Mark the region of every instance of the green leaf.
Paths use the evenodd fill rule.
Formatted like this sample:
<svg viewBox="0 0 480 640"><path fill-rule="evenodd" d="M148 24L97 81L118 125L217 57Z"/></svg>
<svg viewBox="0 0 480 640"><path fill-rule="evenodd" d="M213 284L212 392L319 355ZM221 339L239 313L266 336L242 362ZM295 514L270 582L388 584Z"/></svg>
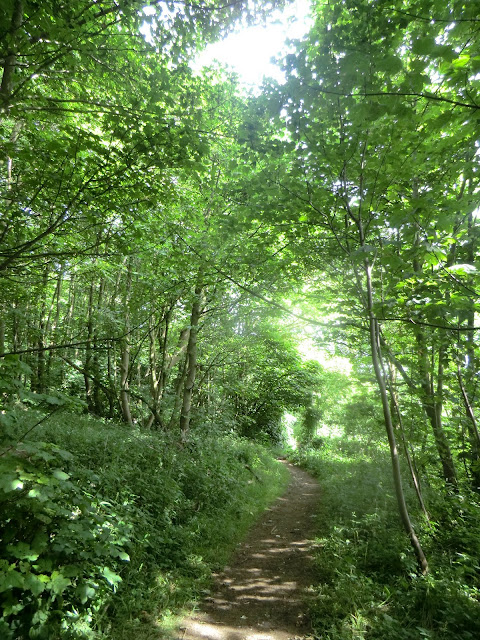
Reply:
<svg viewBox="0 0 480 640"><path fill-rule="evenodd" d="M3 476L0 480L0 488L6 493L14 491L23 489L24 484L17 476L17 474L9 473Z"/></svg>
<svg viewBox="0 0 480 640"><path fill-rule="evenodd" d="M36 626L42 626L47 622L48 618L48 613L45 611L40 609L35 612L32 618L32 624Z"/></svg>
<svg viewBox="0 0 480 640"><path fill-rule="evenodd" d="M26 575L25 580L25 588L31 591L34 596L38 597L45 589L49 579L48 576L42 575L38 576L30 573Z"/></svg>
<svg viewBox="0 0 480 640"><path fill-rule="evenodd" d="M7 545L7 549L15 558L25 560L35 561L40 555L34 551L29 544L21 541L16 544L12 545L13 544Z"/></svg>
<svg viewBox="0 0 480 640"><path fill-rule="evenodd" d="M60 571L53 571L49 582L47 586L53 593L57 595L61 595L66 588L71 584L71 580L64 577Z"/></svg>
<svg viewBox="0 0 480 640"><path fill-rule="evenodd" d="M101 570L101 575L105 578L107 582L115 588L117 587L117 586L122 580L120 576L112 571L109 567L103 567Z"/></svg>
<svg viewBox="0 0 480 640"><path fill-rule="evenodd" d="M470 61L470 56L468 55L460 55L460 56L452 61L452 67L459 69L465 67Z"/></svg>
<svg viewBox="0 0 480 640"><path fill-rule="evenodd" d="M122 560L125 561L130 561L130 557L129 554L124 551L120 549L113 549L110 554L112 556L117 557Z"/></svg>
<svg viewBox="0 0 480 640"><path fill-rule="evenodd" d="M94 597L96 592L95 589L86 583L81 583L83 584L78 585L75 591L76 594L79 598L82 604L85 604L86 602Z"/></svg>
<svg viewBox="0 0 480 640"><path fill-rule="evenodd" d="M44 400L47 404L60 406L64 404L65 404L65 400L62 398L57 396L49 395L44 396Z"/></svg>
<svg viewBox="0 0 480 640"><path fill-rule="evenodd" d="M402 85L401 90L420 92L422 91L425 85L429 83L429 79L428 76L422 73L414 73L409 75L405 83Z"/></svg>
<svg viewBox="0 0 480 640"><path fill-rule="evenodd" d="M402 61L399 57L392 55L387 55L377 63L380 70L392 75L398 73L403 69L403 65Z"/></svg>
<svg viewBox="0 0 480 640"><path fill-rule="evenodd" d="M23 588L24 586L25 576L19 572L15 570L10 570L3 574L3 576L0 575L0 592L8 591L13 588Z"/></svg>
<svg viewBox="0 0 480 640"><path fill-rule="evenodd" d="M55 478L59 480L64 481L68 480L71 476L64 472L60 469L54 469L52 473L52 474Z"/></svg>
<svg viewBox="0 0 480 640"><path fill-rule="evenodd" d="M437 46L433 38L429 37L424 37L416 39L413 43L412 48L412 53L419 55L429 55L435 50Z"/></svg>

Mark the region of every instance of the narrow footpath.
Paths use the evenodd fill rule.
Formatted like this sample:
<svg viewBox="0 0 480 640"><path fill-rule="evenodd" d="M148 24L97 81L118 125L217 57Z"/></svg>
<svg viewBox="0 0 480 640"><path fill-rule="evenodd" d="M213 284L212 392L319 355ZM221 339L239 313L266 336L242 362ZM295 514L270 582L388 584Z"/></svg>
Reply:
<svg viewBox="0 0 480 640"><path fill-rule="evenodd" d="M320 493L319 485L310 475L286 462L291 474L291 480L286 492L263 515L234 555L230 564L218 575L210 597L200 605L199 610L183 621L178 640L287 640L311 635L305 602L309 587L314 581L315 574L311 552L315 530L315 515Z"/></svg>

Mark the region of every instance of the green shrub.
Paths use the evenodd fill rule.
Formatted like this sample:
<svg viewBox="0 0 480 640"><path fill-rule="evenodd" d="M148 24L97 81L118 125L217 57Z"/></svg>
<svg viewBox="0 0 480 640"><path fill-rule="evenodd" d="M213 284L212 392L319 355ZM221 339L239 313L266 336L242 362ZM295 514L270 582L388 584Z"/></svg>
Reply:
<svg viewBox="0 0 480 640"><path fill-rule="evenodd" d="M13 422L13 448L0 457L0 498L3 502L3 516L0 526L0 602L2 606L0 637L7 640L21 638L75 639L86 638L130 638L144 628L142 615L162 619L199 596L209 583L211 572L223 564L238 540L258 513L277 495L285 483L285 470L260 446L231 435L198 435L182 446L169 434L144 433L122 426L65 413L56 415L34 429L23 443L15 444L15 430L21 435L39 419L37 413L21 412Z"/></svg>
<svg viewBox="0 0 480 640"><path fill-rule="evenodd" d="M131 528L99 492L100 479L96 474L84 472L76 476L72 454L51 444L40 443L23 443L0 458L0 498L4 515L0 531L0 599L2 611L3 637L55 638L61 633L63 637L80 637L89 626L93 615L103 604L108 594L117 587L121 579L118 573L121 564L130 559L126 549L130 540Z"/></svg>
<svg viewBox="0 0 480 640"><path fill-rule="evenodd" d="M316 555L318 581L313 590L311 601L311 615L314 634L324 640L419 640L425 638L432 640L471 640L480 637L480 541L478 534L480 523L480 510L478 496L467 492L444 496L430 490L425 497L432 518L428 523L417 510L414 493L405 478L405 488L412 516L430 562L431 572L426 576L419 575L409 542L402 529L393 495L390 465L385 451L373 449L370 442L367 451L362 443L354 439L327 439L322 450L304 450L292 454L295 460L319 478L323 492L318 521L321 525Z"/></svg>

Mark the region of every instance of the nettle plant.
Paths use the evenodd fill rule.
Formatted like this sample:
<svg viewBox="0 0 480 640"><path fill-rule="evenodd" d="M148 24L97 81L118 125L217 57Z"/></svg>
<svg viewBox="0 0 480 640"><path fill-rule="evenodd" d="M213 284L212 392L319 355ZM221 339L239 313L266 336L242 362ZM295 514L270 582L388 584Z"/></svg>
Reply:
<svg viewBox="0 0 480 640"><path fill-rule="evenodd" d="M0 636L7 640L20 637L40 638L71 638L92 637L92 615L104 606L107 598L114 591L121 580L119 573L124 562L130 560L127 550L131 536L131 528L116 511L115 506L103 500L99 492L99 478L93 472L75 469L72 454L51 444L43 443L20 443L0 456L0 497L2 516L0 522Z"/></svg>

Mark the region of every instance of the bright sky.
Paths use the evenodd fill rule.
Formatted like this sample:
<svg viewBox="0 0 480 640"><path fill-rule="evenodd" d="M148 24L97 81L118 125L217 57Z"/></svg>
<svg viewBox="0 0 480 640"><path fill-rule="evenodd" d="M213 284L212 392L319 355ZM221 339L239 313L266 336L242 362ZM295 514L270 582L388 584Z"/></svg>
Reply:
<svg viewBox="0 0 480 640"><path fill-rule="evenodd" d="M271 77L281 81L283 77L282 71L271 62L272 57L287 54L286 39L301 39L308 30L310 22L309 16L310 0L295 0L286 6L285 10L274 12L268 20L266 26L243 27L240 31L231 34L224 40L210 45L197 58L194 64L194 69L199 69L212 64L217 61L232 68L239 76L240 82L253 88L258 87L262 82L264 76Z"/></svg>

